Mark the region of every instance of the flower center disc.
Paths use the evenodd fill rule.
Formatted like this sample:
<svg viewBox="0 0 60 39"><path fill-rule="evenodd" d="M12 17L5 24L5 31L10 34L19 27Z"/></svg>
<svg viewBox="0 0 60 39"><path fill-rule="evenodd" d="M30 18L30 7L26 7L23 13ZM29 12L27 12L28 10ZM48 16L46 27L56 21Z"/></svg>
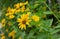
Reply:
<svg viewBox="0 0 60 39"><path fill-rule="evenodd" d="M26 24L26 23L25 19L23 22L22 20L22 24Z"/></svg>

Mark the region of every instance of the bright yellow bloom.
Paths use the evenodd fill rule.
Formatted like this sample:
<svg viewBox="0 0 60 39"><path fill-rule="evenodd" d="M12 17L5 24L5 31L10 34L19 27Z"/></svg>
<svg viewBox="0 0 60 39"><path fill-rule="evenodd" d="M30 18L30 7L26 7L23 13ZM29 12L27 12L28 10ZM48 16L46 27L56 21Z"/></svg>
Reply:
<svg viewBox="0 0 60 39"><path fill-rule="evenodd" d="M16 9L15 9L8 7L7 13L5 15L9 17L9 19L12 19L16 16L14 16Z"/></svg>
<svg viewBox="0 0 60 39"><path fill-rule="evenodd" d="M19 17L17 20L17 22L19 22L18 26L19 24L19 28L24 29L26 29L26 25L29 25L30 20L29 19L29 15L27 14L23 14L20 19Z"/></svg>
<svg viewBox="0 0 60 39"><path fill-rule="evenodd" d="M27 0L24 4L26 4L24 5L28 4L28 2Z"/></svg>
<svg viewBox="0 0 60 39"><path fill-rule="evenodd" d="M21 2L20 5L20 7L25 5L24 4L24 3Z"/></svg>
<svg viewBox="0 0 60 39"><path fill-rule="evenodd" d="M18 3L13 6L17 9L20 8L20 3Z"/></svg>
<svg viewBox="0 0 60 39"><path fill-rule="evenodd" d="M13 15L9 15L9 19L12 19L16 16Z"/></svg>
<svg viewBox="0 0 60 39"><path fill-rule="evenodd" d="M20 9L16 9L15 13L16 11L16 13L22 11Z"/></svg>
<svg viewBox="0 0 60 39"><path fill-rule="evenodd" d="M15 9L8 7L7 13L12 14L14 14L15 10Z"/></svg>
<svg viewBox="0 0 60 39"><path fill-rule="evenodd" d="M9 8L8 6L7 12L11 10L10 6Z"/></svg>
<svg viewBox="0 0 60 39"><path fill-rule="evenodd" d="M26 11L25 10L25 6L22 6L21 11L22 12Z"/></svg>
<svg viewBox="0 0 60 39"><path fill-rule="evenodd" d="M6 23L6 20L4 18L2 21L2 27L4 27Z"/></svg>
<svg viewBox="0 0 60 39"><path fill-rule="evenodd" d="M10 32L8 36L11 37L13 38L11 39L14 39L14 36L16 32L13 30L14 31Z"/></svg>
<svg viewBox="0 0 60 39"><path fill-rule="evenodd" d="M9 13L4 14L7 16L9 16Z"/></svg>
<svg viewBox="0 0 60 39"><path fill-rule="evenodd" d="M5 39L5 38L4 34L1 38L1 39Z"/></svg>
<svg viewBox="0 0 60 39"><path fill-rule="evenodd" d="M34 16L33 14L32 19L37 22L38 20L39 22L39 17L35 15Z"/></svg>
<svg viewBox="0 0 60 39"><path fill-rule="evenodd" d="M0 33L1 39L5 39L4 33L2 33L1 35Z"/></svg>
<svg viewBox="0 0 60 39"><path fill-rule="evenodd" d="M9 33L9 37L14 36L16 32L13 30L13 31Z"/></svg>
<svg viewBox="0 0 60 39"><path fill-rule="evenodd" d="M17 9L14 9L8 8L7 13L5 15L7 16L15 14L15 10Z"/></svg>
<svg viewBox="0 0 60 39"><path fill-rule="evenodd" d="M14 9L12 8L9 12L9 13L14 14L16 9Z"/></svg>

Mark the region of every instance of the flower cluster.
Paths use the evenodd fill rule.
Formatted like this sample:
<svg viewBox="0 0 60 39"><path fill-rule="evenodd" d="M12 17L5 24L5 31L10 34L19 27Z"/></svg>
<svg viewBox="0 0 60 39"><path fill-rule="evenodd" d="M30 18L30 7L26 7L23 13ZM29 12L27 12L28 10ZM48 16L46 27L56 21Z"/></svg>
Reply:
<svg viewBox="0 0 60 39"><path fill-rule="evenodd" d="M59 17L60 15L59 12L60 14L59 9L56 9L58 8L56 7L60 8L58 7L59 5L60 4L56 5L58 4L56 3L51 0L49 0L54 3L50 6L48 5L51 5L46 2L50 2L46 0L4 0L6 1L2 1L0 2L1 6L2 6L4 7L0 7L2 10L0 12L2 13L0 17L0 23L1 21L0 26L1 26L0 31L0 39L59 39L60 38L59 34L60 30L60 17ZM55 6L52 6L53 5Z"/></svg>
<svg viewBox="0 0 60 39"><path fill-rule="evenodd" d="M26 3L18 3L14 5L14 8L8 7L7 12L5 15L7 17L9 18L7 19L11 19L16 18L15 15L17 13L20 14L20 18L17 18L17 22L19 22L18 26L20 27L18 28L25 29L26 29L26 25L31 25L29 24L31 21L32 20L36 21L35 22L39 21L39 16L35 15L35 14L31 16L32 13L29 11L25 11L28 10L29 10L29 8L25 8L25 5L29 4L28 3L28 1L24 2ZM5 25L5 19L2 20L2 25ZM18 12L19 12L20 13L18 13ZM21 14L21 12L22 12L22 13ZM26 13L25 14L25 12L26 12Z"/></svg>
<svg viewBox="0 0 60 39"><path fill-rule="evenodd" d="M2 20L2 27L8 27L8 28L6 29L6 32L9 32L8 34L8 37L12 37L12 39L14 39L15 37L14 35L16 34L15 30L13 30L9 32L9 30L11 26L16 26L19 27L19 29L21 29L21 30L26 30L27 29L27 26L30 26L31 24L30 24L33 20L34 22L38 22L40 20L40 17L35 14L34 14L30 11L29 7L26 7L28 5L28 1L25 2L20 2L20 3L14 4L14 7L12 8L11 7L8 7L8 8L5 14L5 16L6 18ZM2 36L2 39L5 39L5 36ZM14 25L16 23L17 25ZM7 21L8 20L8 21ZM12 20L13 20L13 21ZM12 21L12 22L11 22ZM9 26L9 27L8 26Z"/></svg>
<svg viewBox="0 0 60 39"><path fill-rule="evenodd" d="M18 3L14 5L14 8L8 7L7 11L6 16L8 16L9 19L13 19L15 17L14 14L16 14L18 12L24 12L25 10L25 5L29 4L28 3L28 1L24 2L26 3L20 2L22 3Z"/></svg>

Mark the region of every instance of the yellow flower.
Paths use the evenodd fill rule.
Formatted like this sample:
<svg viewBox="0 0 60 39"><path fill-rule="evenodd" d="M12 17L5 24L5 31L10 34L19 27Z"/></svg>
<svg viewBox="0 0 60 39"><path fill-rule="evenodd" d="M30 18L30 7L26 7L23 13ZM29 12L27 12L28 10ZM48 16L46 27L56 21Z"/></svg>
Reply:
<svg viewBox="0 0 60 39"><path fill-rule="evenodd" d="M1 38L1 39L5 39L5 38L4 34Z"/></svg>
<svg viewBox="0 0 60 39"><path fill-rule="evenodd" d="M14 13L16 9L14 9L12 8L9 12L9 13L14 14Z"/></svg>
<svg viewBox="0 0 60 39"><path fill-rule="evenodd" d="M7 13L12 14L14 14L15 10L15 9L8 7Z"/></svg>
<svg viewBox="0 0 60 39"><path fill-rule="evenodd" d="M2 27L5 27L6 21L4 18L2 21Z"/></svg>
<svg viewBox="0 0 60 39"><path fill-rule="evenodd" d="M13 31L9 33L9 37L14 36L16 32L13 30Z"/></svg>
<svg viewBox="0 0 60 39"><path fill-rule="evenodd" d="M9 16L9 13L6 13L5 16Z"/></svg>
<svg viewBox="0 0 60 39"><path fill-rule="evenodd" d="M7 12L11 10L10 6L9 8L8 6Z"/></svg>
<svg viewBox="0 0 60 39"><path fill-rule="evenodd" d="M8 7L7 13L5 15L7 16L15 14L16 9L9 9Z"/></svg>
<svg viewBox="0 0 60 39"><path fill-rule="evenodd" d="M18 3L13 6L17 9L20 8L20 3Z"/></svg>
<svg viewBox="0 0 60 39"><path fill-rule="evenodd" d="M13 37L11 38L14 39L14 36L16 32L14 30L8 34L9 37Z"/></svg>
<svg viewBox="0 0 60 39"><path fill-rule="evenodd" d="M16 9L15 13L16 11L16 13L22 11L20 9Z"/></svg>
<svg viewBox="0 0 60 39"><path fill-rule="evenodd" d="M0 33L1 39L5 39L4 33L2 33L1 35Z"/></svg>
<svg viewBox="0 0 60 39"><path fill-rule="evenodd" d="M34 16L33 14L32 19L37 22L38 20L39 22L39 17L35 15Z"/></svg>
<svg viewBox="0 0 60 39"><path fill-rule="evenodd" d="M22 12L26 11L25 10L25 6L22 6L21 11Z"/></svg>
<svg viewBox="0 0 60 39"><path fill-rule="evenodd" d="M20 7L25 5L24 4L24 3L21 2L20 5Z"/></svg>
<svg viewBox="0 0 60 39"><path fill-rule="evenodd" d="M13 15L9 15L9 19L12 19L16 16Z"/></svg>
<svg viewBox="0 0 60 39"><path fill-rule="evenodd" d="M27 0L24 4L26 4L24 5L28 4L28 2Z"/></svg>
<svg viewBox="0 0 60 39"><path fill-rule="evenodd" d="M19 24L19 28L21 28L21 30L24 29L26 29L26 25L29 25L30 20L29 19L29 15L27 14L23 14L20 19L19 17L17 20L17 22L19 22L18 26Z"/></svg>

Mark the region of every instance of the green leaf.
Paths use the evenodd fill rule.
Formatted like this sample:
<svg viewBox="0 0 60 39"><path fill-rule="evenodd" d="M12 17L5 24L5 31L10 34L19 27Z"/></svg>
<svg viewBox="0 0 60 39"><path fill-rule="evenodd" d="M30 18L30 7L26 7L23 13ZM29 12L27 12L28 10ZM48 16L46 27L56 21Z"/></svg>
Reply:
<svg viewBox="0 0 60 39"><path fill-rule="evenodd" d="M52 34L55 34L60 31L60 29L56 29L58 30L54 30L50 33Z"/></svg>
<svg viewBox="0 0 60 39"><path fill-rule="evenodd" d="M14 26L13 25L13 29L17 32L18 32L17 28Z"/></svg>
<svg viewBox="0 0 60 39"><path fill-rule="evenodd" d="M41 34L37 35L37 39L47 39L48 37L46 34L46 33L39 33ZM49 33L47 33L47 34L48 34Z"/></svg>
<svg viewBox="0 0 60 39"><path fill-rule="evenodd" d="M60 28L60 24L59 26L54 27L56 30L56 28Z"/></svg>
<svg viewBox="0 0 60 39"><path fill-rule="evenodd" d="M54 19L51 19L47 20L43 20L41 21L40 30L41 28L44 29L45 31L49 31L49 30L51 27L53 20Z"/></svg>
<svg viewBox="0 0 60 39"><path fill-rule="evenodd" d="M27 39L33 38L34 31L32 30L31 30L27 37Z"/></svg>
<svg viewBox="0 0 60 39"><path fill-rule="evenodd" d="M22 38L24 39L24 38L26 35L26 33L24 32L22 32L20 33Z"/></svg>
<svg viewBox="0 0 60 39"><path fill-rule="evenodd" d="M51 26L53 21L53 19L48 20L49 22L49 26Z"/></svg>
<svg viewBox="0 0 60 39"><path fill-rule="evenodd" d="M43 13L45 14L54 14L50 11L46 11L46 12Z"/></svg>

